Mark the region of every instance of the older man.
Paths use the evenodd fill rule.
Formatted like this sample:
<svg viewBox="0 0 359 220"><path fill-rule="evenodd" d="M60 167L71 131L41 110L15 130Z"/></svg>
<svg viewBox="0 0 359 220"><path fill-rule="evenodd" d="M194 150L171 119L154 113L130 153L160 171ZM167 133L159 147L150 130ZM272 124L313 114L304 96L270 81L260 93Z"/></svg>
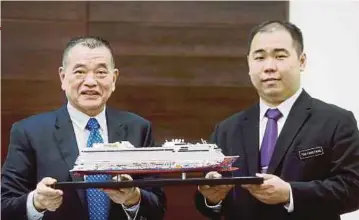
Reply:
<svg viewBox="0 0 359 220"><path fill-rule="evenodd" d="M144 189L136 188L101 191L97 189L81 190L57 190L49 187L57 181L71 181L72 178L68 170L72 169L80 148L91 147L93 143L104 142L129 141L135 146L147 147L154 145L150 122L139 116L125 111L118 111L107 107L106 103L115 89L116 83L119 73L115 66L111 48L108 42L96 37L80 37L70 41L64 51L62 65L59 69L61 87L65 92L68 101L66 105L57 110L29 117L14 124L11 131L9 150L7 158L3 166L1 192L1 214L3 219L27 219L31 220L40 219L46 220L55 219L88 219L92 220L123 219L162 219L165 211L166 199L162 190L157 188L150 188ZM87 181L100 181L102 177L104 182L108 176L91 175L86 177ZM121 178L133 179L130 175L125 175Z"/></svg>

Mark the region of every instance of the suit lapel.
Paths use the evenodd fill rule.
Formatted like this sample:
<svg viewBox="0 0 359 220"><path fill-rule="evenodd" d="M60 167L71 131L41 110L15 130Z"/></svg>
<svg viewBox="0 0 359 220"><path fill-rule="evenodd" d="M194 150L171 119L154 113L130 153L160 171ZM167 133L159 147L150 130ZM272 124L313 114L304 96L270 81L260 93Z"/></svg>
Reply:
<svg viewBox="0 0 359 220"><path fill-rule="evenodd" d="M107 108L106 109L106 118L108 129L108 139L109 143L112 143L120 141L125 141L127 137L127 126L121 121L119 117L116 117L116 113L113 109Z"/></svg>
<svg viewBox="0 0 359 220"><path fill-rule="evenodd" d="M79 153L77 142L72 122L68 113L66 106L64 106L58 111L56 125L56 129L55 134L57 145L68 167L68 171L72 169L77 158ZM84 208L86 209L85 190L80 189L76 191ZM83 181L83 176L77 176L70 174L72 181Z"/></svg>
<svg viewBox="0 0 359 220"><path fill-rule="evenodd" d="M289 114L280 134L277 140L275 148L268 168L268 173L274 173L278 167L287 151L303 125L306 122L310 115L311 103L311 98L304 90L294 104Z"/></svg>
<svg viewBox="0 0 359 220"><path fill-rule="evenodd" d="M57 145L61 153L63 158L68 166L68 170L72 169L79 153L76 139L72 123L70 117L66 108L66 106L64 106L58 111L56 125L55 124L56 128L55 134Z"/></svg>
<svg viewBox="0 0 359 220"><path fill-rule="evenodd" d="M245 114L244 121L240 124L242 124L242 128L245 153L249 171L249 175L254 175L258 172L259 160L259 155L258 157L259 151L259 107L260 106L256 105L251 108L245 112L246 116ZM238 137L240 137L239 134Z"/></svg>

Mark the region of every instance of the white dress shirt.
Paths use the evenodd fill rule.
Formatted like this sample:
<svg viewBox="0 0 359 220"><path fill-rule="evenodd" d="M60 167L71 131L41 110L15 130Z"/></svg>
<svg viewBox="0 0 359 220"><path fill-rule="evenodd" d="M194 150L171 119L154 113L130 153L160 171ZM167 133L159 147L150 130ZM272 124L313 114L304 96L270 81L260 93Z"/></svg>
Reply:
<svg viewBox="0 0 359 220"><path fill-rule="evenodd" d="M282 113L282 117L278 119L277 123L278 127L278 137L287 119L291 109L295 102L303 91L303 88L300 88L296 93L276 107L269 107L262 98L261 100L260 98L259 105L260 109L259 120L259 148L261 148L261 145L264 135L268 119L265 115L265 114L269 108L276 108ZM293 212L294 210L294 204L291 187L290 190L290 200L288 204L284 205L288 212ZM205 198L205 202L206 206L213 209L217 212L219 212L221 208L221 205L222 201L216 205L212 206L208 205L206 200Z"/></svg>
<svg viewBox="0 0 359 220"><path fill-rule="evenodd" d="M86 127L88 122L91 117L81 112L74 107L68 101L67 108L68 112L73 125L77 143L79 150L87 147L87 142L90 132ZM30 220L38 220L43 218L44 212L38 212L35 208L33 204L34 190L28 194L26 208L27 206L27 218ZM104 143L108 143L108 133L106 117L106 107L104 107L103 111L98 114L98 115L94 117L98 122L100 126L99 131L103 139ZM136 217L139 209L139 202L137 205L130 207L132 208L127 208L122 205L123 208L129 220L131 220Z"/></svg>
<svg viewBox="0 0 359 220"><path fill-rule="evenodd" d="M75 108L68 102L67 107L73 126L76 138L77 143L79 150L87 147L87 141L90 134L90 132L86 127L86 126L88 122L91 117L81 112ZM100 112L97 116L93 117L97 120L100 126L100 127L99 131L103 139L104 143L108 143L108 134L106 116L106 107L105 107L102 112Z"/></svg>

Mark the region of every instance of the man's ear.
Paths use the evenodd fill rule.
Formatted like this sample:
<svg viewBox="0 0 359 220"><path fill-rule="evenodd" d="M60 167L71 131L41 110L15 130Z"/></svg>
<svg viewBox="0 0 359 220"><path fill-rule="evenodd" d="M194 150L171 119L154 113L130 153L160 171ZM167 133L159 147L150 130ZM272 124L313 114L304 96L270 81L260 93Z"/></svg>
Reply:
<svg viewBox="0 0 359 220"><path fill-rule="evenodd" d="M65 89L65 74L64 67L60 66L62 67L59 67L59 72L58 70L59 74L59 75L61 83L61 87L64 91Z"/></svg>
<svg viewBox="0 0 359 220"><path fill-rule="evenodd" d="M303 52L300 56L299 60L300 58L300 71L303 72L306 66L307 61L307 57L305 53Z"/></svg>
<svg viewBox="0 0 359 220"><path fill-rule="evenodd" d="M250 66L249 63L249 57L250 59L249 55L249 53L246 57L247 61L248 70L250 70L249 67ZM250 75L250 71L248 71L248 75Z"/></svg>
<svg viewBox="0 0 359 220"><path fill-rule="evenodd" d="M113 79L112 86L112 91L115 91L116 85L116 83L119 79L119 75L120 73L118 69L114 69Z"/></svg>

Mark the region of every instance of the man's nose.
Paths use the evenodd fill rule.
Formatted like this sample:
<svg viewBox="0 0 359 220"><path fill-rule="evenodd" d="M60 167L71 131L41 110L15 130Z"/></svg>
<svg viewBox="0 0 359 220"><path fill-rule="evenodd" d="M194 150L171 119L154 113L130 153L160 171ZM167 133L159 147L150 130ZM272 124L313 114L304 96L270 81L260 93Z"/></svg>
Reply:
<svg viewBox="0 0 359 220"><path fill-rule="evenodd" d="M267 73L271 73L276 71L277 69L276 63L274 59L268 58L270 59L267 59L263 62L265 62L264 65L264 72Z"/></svg>
<svg viewBox="0 0 359 220"><path fill-rule="evenodd" d="M90 86L95 86L97 83L96 79L96 75L94 73L90 72L91 73L86 74L84 81L85 85Z"/></svg>

